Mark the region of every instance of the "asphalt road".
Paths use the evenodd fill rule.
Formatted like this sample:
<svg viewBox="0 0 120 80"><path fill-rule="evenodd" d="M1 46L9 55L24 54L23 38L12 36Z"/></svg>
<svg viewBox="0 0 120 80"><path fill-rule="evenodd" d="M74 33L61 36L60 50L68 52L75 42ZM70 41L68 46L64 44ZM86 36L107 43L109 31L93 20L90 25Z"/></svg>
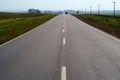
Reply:
<svg viewBox="0 0 120 80"><path fill-rule="evenodd" d="M4 44L0 46L0 80L120 80L120 40L109 35L85 23L70 15L59 15L46 23L26 33L19 37Z"/></svg>

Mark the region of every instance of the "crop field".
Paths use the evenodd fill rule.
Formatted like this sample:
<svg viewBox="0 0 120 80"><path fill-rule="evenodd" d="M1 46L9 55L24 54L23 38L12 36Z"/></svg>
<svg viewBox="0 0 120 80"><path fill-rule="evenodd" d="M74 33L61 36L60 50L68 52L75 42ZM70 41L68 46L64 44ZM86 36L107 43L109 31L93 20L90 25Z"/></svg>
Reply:
<svg viewBox="0 0 120 80"><path fill-rule="evenodd" d="M57 15L41 15L27 14L18 14L4 13L0 13L0 44L4 43L22 34L40 25L44 23L52 18L56 16Z"/></svg>
<svg viewBox="0 0 120 80"><path fill-rule="evenodd" d="M120 18L118 17L107 16L99 15L73 15L75 16L81 20L95 27L108 33L116 37L119 37L120 39Z"/></svg>

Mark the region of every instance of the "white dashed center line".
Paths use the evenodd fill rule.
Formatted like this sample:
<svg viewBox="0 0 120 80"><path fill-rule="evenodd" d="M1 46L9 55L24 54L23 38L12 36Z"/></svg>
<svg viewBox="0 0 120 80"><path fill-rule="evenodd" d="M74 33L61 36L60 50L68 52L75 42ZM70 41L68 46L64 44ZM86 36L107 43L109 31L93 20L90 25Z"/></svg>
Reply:
<svg viewBox="0 0 120 80"><path fill-rule="evenodd" d="M62 32L64 33L65 31L63 28Z"/></svg>
<svg viewBox="0 0 120 80"><path fill-rule="evenodd" d="M63 37L63 45L67 44L66 43L66 39L67 38Z"/></svg>
<svg viewBox="0 0 120 80"><path fill-rule="evenodd" d="M66 80L66 66L62 66L61 78L61 80Z"/></svg>

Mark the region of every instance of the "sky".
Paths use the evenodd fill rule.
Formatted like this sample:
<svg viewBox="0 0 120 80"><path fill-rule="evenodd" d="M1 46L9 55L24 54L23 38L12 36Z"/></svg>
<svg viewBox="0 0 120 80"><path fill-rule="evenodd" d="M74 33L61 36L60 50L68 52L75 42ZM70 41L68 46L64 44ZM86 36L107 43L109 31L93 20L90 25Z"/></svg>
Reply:
<svg viewBox="0 0 120 80"><path fill-rule="evenodd" d="M33 8L41 10L55 10L53 11L60 10L84 10L86 8L88 11L90 8L90 6L92 6L92 10L97 10L98 8L98 4L102 5L101 6L101 10L113 10L113 3L111 3L115 1L116 3L117 1L116 5L116 9L118 10L120 9L120 5L118 4L120 4L120 0L0 0L0 11L20 11L27 10L31 8Z"/></svg>

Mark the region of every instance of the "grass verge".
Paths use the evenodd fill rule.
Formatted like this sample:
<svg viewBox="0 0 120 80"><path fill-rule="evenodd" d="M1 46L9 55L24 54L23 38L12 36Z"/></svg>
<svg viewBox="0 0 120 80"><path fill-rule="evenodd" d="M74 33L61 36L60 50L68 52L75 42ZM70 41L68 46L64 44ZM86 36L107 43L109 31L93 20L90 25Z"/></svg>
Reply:
<svg viewBox="0 0 120 80"><path fill-rule="evenodd" d="M19 17L12 18L8 19L8 17L6 18L2 18L2 20L0 20L0 44L4 43L22 34L40 25L41 24L42 24L54 17L56 16L54 15L43 15L41 16L35 16L37 17L34 16L30 17L32 16L28 17L29 16L25 17L20 18L22 17L21 16Z"/></svg>
<svg viewBox="0 0 120 80"><path fill-rule="evenodd" d="M74 16L87 23L97 28L110 34L116 37L120 38L120 18L118 17L107 16L97 15L74 15Z"/></svg>

